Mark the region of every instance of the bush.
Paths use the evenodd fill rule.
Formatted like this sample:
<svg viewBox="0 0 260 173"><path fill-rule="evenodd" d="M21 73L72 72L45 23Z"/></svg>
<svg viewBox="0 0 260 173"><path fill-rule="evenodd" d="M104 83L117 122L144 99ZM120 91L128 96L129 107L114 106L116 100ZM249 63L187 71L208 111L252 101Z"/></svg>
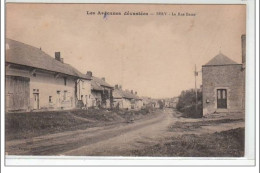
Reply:
<svg viewBox="0 0 260 173"><path fill-rule="evenodd" d="M189 90L183 91L182 92L180 96L179 95L179 100L176 106L176 109L181 112L182 112L184 117L186 117L197 118L202 117L202 93L199 89L197 92L197 112L196 109L196 94L194 89Z"/></svg>
<svg viewBox="0 0 260 173"><path fill-rule="evenodd" d="M194 104L192 105L191 106L182 108L182 109L183 110L179 111L183 113L183 117L197 118L201 118L202 116L202 105L200 104L197 105L197 112L196 109L196 105Z"/></svg>

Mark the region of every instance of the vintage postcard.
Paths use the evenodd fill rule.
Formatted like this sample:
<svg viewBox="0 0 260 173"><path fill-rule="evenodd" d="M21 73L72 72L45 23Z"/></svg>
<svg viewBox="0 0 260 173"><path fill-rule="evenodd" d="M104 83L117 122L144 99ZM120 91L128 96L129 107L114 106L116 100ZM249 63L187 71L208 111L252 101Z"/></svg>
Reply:
<svg viewBox="0 0 260 173"><path fill-rule="evenodd" d="M203 4L192 5L160 4L82 4L42 3L6 3L5 62L5 157L18 156L106 156L141 157L202 157L241 158L245 157L246 82L247 60L246 4L211 5Z"/></svg>

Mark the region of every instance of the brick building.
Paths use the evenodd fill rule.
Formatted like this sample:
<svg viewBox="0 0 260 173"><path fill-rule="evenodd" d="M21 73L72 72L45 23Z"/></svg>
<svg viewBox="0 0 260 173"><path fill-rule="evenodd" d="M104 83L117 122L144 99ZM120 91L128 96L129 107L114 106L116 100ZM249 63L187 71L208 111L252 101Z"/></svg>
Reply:
<svg viewBox="0 0 260 173"><path fill-rule="evenodd" d="M245 108L245 50L245 35L241 36L242 42L242 64L238 64L223 54L221 52L206 64L202 66L202 74L203 96L203 115L207 115L216 112L242 112Z"/></svg>

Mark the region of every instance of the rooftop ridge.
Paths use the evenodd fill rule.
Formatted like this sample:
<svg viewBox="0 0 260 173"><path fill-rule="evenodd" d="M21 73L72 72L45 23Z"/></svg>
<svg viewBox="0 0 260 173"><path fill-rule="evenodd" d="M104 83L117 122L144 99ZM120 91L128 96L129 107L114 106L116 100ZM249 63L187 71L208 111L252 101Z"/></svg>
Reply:
<svg viewBox="0 0 260 173"><path fill-rule="evenodd" d="M214 57L207 63L203 66L218 65L229 65L238 64L238 63L229 58L221 52Z"/></svg>

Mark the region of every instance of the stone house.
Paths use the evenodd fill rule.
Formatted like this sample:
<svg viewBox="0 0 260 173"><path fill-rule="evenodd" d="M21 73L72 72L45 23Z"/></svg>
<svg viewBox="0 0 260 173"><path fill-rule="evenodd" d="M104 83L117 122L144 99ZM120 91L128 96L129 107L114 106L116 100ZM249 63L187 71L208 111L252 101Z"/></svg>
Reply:
<svg viewBox="0 0 260 173"><path fill-rule="evenodd" d="M132 89L131 91L127 90L122 90L122 87L118 85L115 85L115 88L113 94L114 107L120 109L136 110L140 110L143 106L143 103L142 98L140 98L137 94L137 92L134 92Z"/></svg>
<svg viewBox="0 0 260 173"><path fill-rule="evenodd" d="M78 100L77 105L78 108L85 108L92 107L93 105L93 97L91 91L91 78L92 74L88 74L90 73L88 72L85 79L78 79L77 84L77 96Z"/></svg>
<svg viewBox="0 0 260 173"><path fill-rule="evenodd" d="M176 108L177 104L179 100L179 97L176 97L172 98L172 100L170 104L171 109L172 108Z"/></svg>
<svg viewBox="0 0 260 173"><path fill-rule="evenodd" d="M203 115L211 114L217 112L239 112L244 111L245 107L245 37L243 34L242 39L242 64L238 64L223 54L221 52L217 55L211 60L206 64L202 66L202 83L203 105Z"/></svg>
<svg viewBox="0 0 260 173"><path fill-rule="evenodd" d="M92 75L92 72L88 71L86 76L90 76L92 80L91 81L91 91L90 100L91 100L89 105L91 106L89 107L94 107L109 108L113 108L113 87L105 81L105 78L99 78Z"/></svg>
<svg viewBox="0 0 260 173"><path fill-rule="evenodd" d="M90 80L87 76L82 74L76 69L70 65L63 62L59 52L55 52L55 58L52 57L44 52L40 49L11 39L6 39L6 43L5 76L5 84L6 111L20 111L39 110L62 109L70 109L75 108L77 100L76 89L78 79Z"/></svg>
<svg viewBox="0 0 260 173"><path fill-rule="evenodd" d="M135 97L136 95L135 102L135 109L139 110L143 108L144 106L144 104L142 98L138 96L137 92L135 92Z"/></svg>

